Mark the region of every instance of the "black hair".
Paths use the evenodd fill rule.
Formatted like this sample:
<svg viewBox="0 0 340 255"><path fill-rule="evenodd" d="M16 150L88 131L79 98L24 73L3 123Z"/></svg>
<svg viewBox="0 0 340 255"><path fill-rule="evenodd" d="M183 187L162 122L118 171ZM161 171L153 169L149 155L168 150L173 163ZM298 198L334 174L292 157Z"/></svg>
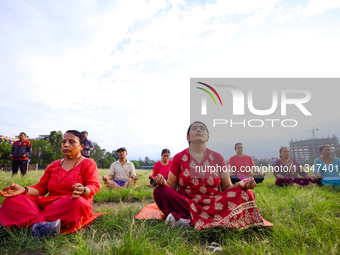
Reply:
<svg viewBox="0 0 340 255"><path fill-rule="evenodd" d="M279 151L279 157L282 158L281 155L280 155L283 149L288 149L289 151L289 148L287 147L281 147Z"/></svg>
<svg viewBox="0 0 340 255"><path fill-rule="evenodd" d="M165 153L169 153L170 155L170 150L168 149L163 149L161 155L161 156Z"/></svg>
<svg viewBox="0 0 340 255"><path fill-rule="evenodd" d="M330 147L331 148L331 146L322 146L319 148L320 154L325 147ZM331 150L332 150L333 149L331 149Z"/></svg>
<svg viewBox="0 0 340 255"><path fill-rule="evenodd" d="M87 139L86 138L84 134L76 130L69 130L65 132L65 134L67 133L71 133L79 138L79 141L81 145L85 145Z"/></svg>
<svg viewBox="0 0 340 255"><path fill-rule="evenodd" d="M235 151L237 146L237 145L241 144L244 145L240 142L238 143L236 143L235 146Z"/></svg>
<svg viewBox="0 0 340 255"><path fill-rule="evenodd" d="M195 123L199 123L203 125L204 125L205 129L206 128L208 135L209 133L208 128L207 127L204 123L199 121L196 121L191 124L190 125L187 132L187 137L189 135L191 128ZM188 142L190 146L190 141L188 141Z"/></svg>
<svg viewBox="0 0 340 255"><path fill-rule="evenodd" d="M26 135L24 136L27 137L27 136L25 132L20 132L19 135L22 134Z"/></svg>

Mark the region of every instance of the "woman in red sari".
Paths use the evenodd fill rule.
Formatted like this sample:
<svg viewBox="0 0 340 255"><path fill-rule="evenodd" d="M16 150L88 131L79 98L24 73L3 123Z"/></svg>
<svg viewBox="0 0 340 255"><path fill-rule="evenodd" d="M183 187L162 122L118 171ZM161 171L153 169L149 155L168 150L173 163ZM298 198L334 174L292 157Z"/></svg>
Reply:
<svg viewBox="0 0 340 255"><path fill-rule="evenodd" d="M180 224L190 224L194 225L195 229L203 229L215 227L221 227L241 229L252 226L263 225L263 220L255 204L255 195L252 191L248 190L254 188L256 184L253 178L247 178L233 185L230 180L227 166L223 158L220 154L205 147L209 134L205 124L199 122L195 122L188 127L187 138L190 147L174 156L167 182L161 175L157 176L154 181L159 186L154 189L154 198L156 203L162 212L167 216L167 220L174 227ZM213 167L216 169L220 167L219 171L213 171ZM209 166L211 171L205 171Z"/></svg>
<svg viewBox="0 0 340 255"><path fill-rule="evenodd" d="M95 162L91 159L85 158L81 155L86 139L82 133L74 130L69 130L64 134L61 147L63 154L65 158L51 163L46 169L38 184L27 187L23 187L17 184L12 184L0 191L0 195L6 197L0 209L0 221L4 227L19 227L32 226L32 230L35 236L39 237L45 235L55 236L60 234L60 228L73 228L79 226L82 220L89 218L92 214L92 204L93 196L97 193L101 186L97 167Z"/></svg>

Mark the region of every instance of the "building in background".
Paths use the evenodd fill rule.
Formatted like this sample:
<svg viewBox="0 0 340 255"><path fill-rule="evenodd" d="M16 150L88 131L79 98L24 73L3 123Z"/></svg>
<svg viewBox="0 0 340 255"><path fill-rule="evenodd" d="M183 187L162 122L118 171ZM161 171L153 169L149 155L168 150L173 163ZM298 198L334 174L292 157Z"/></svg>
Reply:
<svg viewBox="0 0 340 255"><path fill-rule="evenodd" d="M2 135L0 135L0 142L4 142L10 144L10 145L14 144L15 141L18 140L18 139Z"/></svg>
<svg viewBox="0 0 340 255"><path fill-rule="evenodd" d="M334 151L340 148L338 137L337 138L334 134L332 137L324 138L315 138L297 141L290 140L289 145L291 154L291 158L295 159L299 164L301 164L305 161L312 157L316 156L320 156L319 148L324 145L331 146L332 150Z"/></svg>

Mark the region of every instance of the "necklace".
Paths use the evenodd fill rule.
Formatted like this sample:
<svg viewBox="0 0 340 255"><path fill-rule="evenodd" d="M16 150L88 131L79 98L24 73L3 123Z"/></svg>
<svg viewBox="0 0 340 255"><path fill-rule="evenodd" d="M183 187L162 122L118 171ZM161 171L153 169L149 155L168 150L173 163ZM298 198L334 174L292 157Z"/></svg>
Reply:
<svg viewBox="0 0 340 255"><path fill-rule="evenodd" d="M77 164L79 160L82 156L80 156L75 163L72 168L68 171L67 172L67 173L64 177L59 180L58 179L57 177L60 169L65 159L61 160L61 162L58 169L56 174L56 178L57 182L59 182L63 180L67 175L68 177L68 175L76 165Z"/></svg>

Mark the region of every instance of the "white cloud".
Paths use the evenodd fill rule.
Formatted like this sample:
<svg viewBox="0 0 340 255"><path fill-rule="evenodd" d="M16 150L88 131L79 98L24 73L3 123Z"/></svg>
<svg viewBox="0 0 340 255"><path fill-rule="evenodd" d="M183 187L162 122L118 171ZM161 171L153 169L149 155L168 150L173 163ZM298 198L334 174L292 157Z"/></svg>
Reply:
<svg viewBox="0 0 340 255"><path fill-rule="evenodd" d="M311 30L303 33L294 30L297 16L321 14L332 8L338 8L338 1L310 1L307 7L300 5L290 9L284 8L280 0L261 0L219 1L202 5L190 5L180 0L160 1L120 1L108 4L103 8L98 2L89 0L84 6L78 3L60 4L47 5L48 12L32 3L22 2L22 8L11 2L13 12L0 18L3 23L2 34L11 38L9 42L0 42L2 56L7 54L0 63L0 87L12 97L21 90L52 113L40 116L30 109L29 114L36 116L36 126L30 132L46 133L53 129L66 131L70 126L80 129L88 129L91 137L103 147L111 150L124 145L128 147L130 155L137 155L142 151L150 154L154 147L169 147L175 152L186 146L185 132L189 122L189 77L227 77L308 76L312 75L331 76L338 73L336 64L331 64L331 60L339 58L337 51L339 41L339 34L318 37L310 23ZM11 126L17 126L20 133L22 127L12 120L0 129L12 132ZM270 26L279 26L276 33L266 29ZM22 102L17 101L19 110ZM15 32L10 34L12 26Z"/></svg>
<svg viewBox="0 0 340 255"><path fill-rule="evenodd" d="M333 8L340 8L340 1L338 0L310 0L308 3L307 7L303 8L300 12L304 15L303 20L306 20L307 17L314 15L320 15L325 13L329 10Z"/></svg>
<svg viewBox="0 0 340 255"><path fill-rule="evenodd" d="M292 14L287 14L286 12L282 11L282 8L281 8L276 11L276 15L274 19L272 20L275 22L277 22L281 24L281 23L289 21L293 19L294 18Z"/></svg>

